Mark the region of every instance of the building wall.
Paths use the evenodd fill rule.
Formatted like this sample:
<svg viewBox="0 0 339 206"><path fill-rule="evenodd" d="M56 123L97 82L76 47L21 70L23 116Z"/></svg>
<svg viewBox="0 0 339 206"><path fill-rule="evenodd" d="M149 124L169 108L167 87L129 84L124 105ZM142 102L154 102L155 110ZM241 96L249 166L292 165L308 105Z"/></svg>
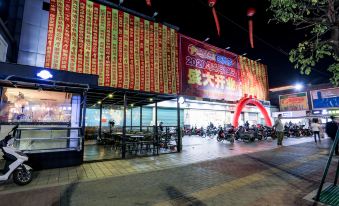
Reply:
<svg viewBox="0 0 339 206"><path fill-rule="evenodd" d="M7 44L6 54L6 57L4 62L9 62L16 63L17 61L17 53L19 42L20 42L21 26L23 15L23 11L25 0L9 0L7 1L0 1L0 34ZM5 48L0 48L3 49Z"/></svg>
<svg viewBox="0 0 339 206"><path fill-rule="evenodd" d="M18 53L18 59L17 63L20 64L35 66L44 67L47 37L48 24L49 12L43 9L43 2L49 2L49 0L25 0L21 31L20 41Z"/></svg>

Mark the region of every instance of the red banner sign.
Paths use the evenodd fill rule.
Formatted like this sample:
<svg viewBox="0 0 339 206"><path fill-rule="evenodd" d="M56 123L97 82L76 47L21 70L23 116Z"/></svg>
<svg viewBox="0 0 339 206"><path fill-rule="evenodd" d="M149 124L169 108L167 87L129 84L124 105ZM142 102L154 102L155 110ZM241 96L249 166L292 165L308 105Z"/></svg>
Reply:
<svg viewBox="0 0 339 206"><path fill-rule="evenodd" d="M46 52L45 67L76 72L99 75L99 85L104 86L160 93L173 94L177 94L179 89L178 58L178 35L175 30L155 22L151 22L118 10L87 0L50 0L50 9Z"/></svg>
<svg viewBox="0 0 339 206"><path fill-rule="evenodd" d="M182 71L182 94L196 97L216 99L222 99L228 101L235 101L241 98L241 91L240 72L238 66L237 55L231 53L185 36L181 35L180 37L181 49L181 58L180 62Z"/></svg>

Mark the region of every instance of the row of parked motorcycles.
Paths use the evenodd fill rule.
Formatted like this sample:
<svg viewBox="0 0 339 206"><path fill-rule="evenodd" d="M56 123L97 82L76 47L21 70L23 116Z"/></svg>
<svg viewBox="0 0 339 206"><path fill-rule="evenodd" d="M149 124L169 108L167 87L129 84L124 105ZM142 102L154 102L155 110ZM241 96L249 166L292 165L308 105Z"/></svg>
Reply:
<svg viewBox="0 0 339 206"><path fill-rule="evenodd" d="M204 138L207 137L212 138L217 137L217 141L221 142L222 141L228 141L232 143L236 140L241 140L245 142L252 142L256 140L260 140L267 139L268 136L272 136L273 132L272 128L268 127L264 127L260 128L256 127L247 128L243 126L238 126L240 127L236 128L232 126L228 126L222 127L223 126L216 127L211 124L205 129L203 128L199 128L186 129L185 131L185 135L198 135Z"/></svg>
<svg viewBox="0 0 339 206"><path fill-rule="evenodd" d="M285 136L290 137L290 136L295 137L312 136L313 134L312 130L304 127L305 126L300 126L293 124L295 125L288 125L290 126L285 125L285 131L284 129Z"/></svg>
<svg viewBox="0 0 339 206"><path fill-rule="evenodd" d="M250 127L246 126L240 126L236 128L232 126L228 126L222 127L223 126L216 127L211 123L205 130L202 126L200 129L196 128L188 129L185 130L185 135L198 135L204 138L207 137L212 138L217 137L217 141L221 142L222 141L228 141L233 144L235 140L240 140L246 142L253 142L256 140L265 140L269 137L276 139L276 133L274 128L266 126L260 125L254 125ZM284 136L289 137L293 137L312 136L313 134L311 130L303 127L303 126L292 125L290 126L285 126Z"/></svg>

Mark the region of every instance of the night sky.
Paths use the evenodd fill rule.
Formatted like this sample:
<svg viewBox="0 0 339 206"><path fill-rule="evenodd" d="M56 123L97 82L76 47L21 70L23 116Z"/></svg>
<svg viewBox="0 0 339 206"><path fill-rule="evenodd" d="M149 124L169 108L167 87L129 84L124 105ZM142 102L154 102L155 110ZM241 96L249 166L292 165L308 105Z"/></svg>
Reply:
<svg viewBox="0 0 339 206"><path fill-rule="evenodd" d="M207 37L211 39L207 42L222 48L231 47L230 51L239 54L247 53L248 58L255 60L260 58L262 63L266 64L268 67L269 80L270 88L297 83L312 84L325 83L329 81L330 75L326 70L327 64L323 63L313 70L310 76L301 75L299 70L294 69L288 58L289 50L297 46L298 42L305 38L305 31L295 31L294 27L290 25L277 24L273 22L267 23L272 16L268 10L269 2L265 0L243 0L231 1L221 0L217 1L216 7L218 13L221 30L221 37L217 36L215 25L211 9L208 7L207 0L152 0L152 8L148 8L143 0L125 0L123 6L147 15L151 17L154 11L158 11L157 21L161 22L164 21L180 28L179 32L202 41ZM248 27L248 18L246 15L247 7L255 7L257 11L254 17L254 40L255 48L251 50L247 31ZM115 4L119 1L113 1Z"/></svg>
<svg viewBox="0 0 339 206"><path fill-rule="evenodd" d="M312 72L310 76L301 75L299 71L295 69L288 59L288 54L291 49L296 47L298 42L305 38L305 31L295 31L294 27L290 25L277 24L273 22L269 23L268 22L272 15L267 9L269 5L268 0L238 0L234 1L226 0L218 0L216 5L221 29L221 37L217 36L214 20L211 10L208 6L208 0L151 0L152 4L151 8L146 6L145 0L124 0L122 6L152 17L154 10L159 13L156 19L159 22L166 22L180 28L179 32L199 40L203 40L207 37L210 37L209 43L222 48L231 47L230 51L239 54L247 53L247 57L255 60L260 58L262 63L268 65L269 82L270 88L292 84L299 82L305 84L310 84L327 83L331 75L325 70L329 65L323 62L316 67ZM248 35L248 19L246 12L248 7L254 7L257 11L254 17L254 40L255 48L251 50ZM6 13L9 0L0 0L0 16L5 20ZM118 4L119 0L111 0L112 3Z"/></svg>

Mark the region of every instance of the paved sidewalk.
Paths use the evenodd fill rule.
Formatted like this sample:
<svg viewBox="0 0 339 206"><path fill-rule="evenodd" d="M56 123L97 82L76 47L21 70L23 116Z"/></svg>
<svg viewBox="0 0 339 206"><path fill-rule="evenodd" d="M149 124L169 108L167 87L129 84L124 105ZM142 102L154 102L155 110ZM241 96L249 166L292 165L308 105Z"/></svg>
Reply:
<svg viewBox="0 0 339 206"><path fill-rule="evenodd" d="M184 148L182 153L164 154L164 155L124 160L116 160L90 163L86 163L79 166L63 168L44 170L35 172L33 181L28 185L19 187L11 182L0 184L0 193L8 193L16 191L22 191L41 187L63 185L81 181L90 181L110 177L115 177L161 170L178 167L200 162L205 161L245 154L277 148L276 144L276 140L259 141L251 143L237 142L233 145L229 143L220 143L213 139L203 139L200 137L196 137L185 137L184 144ZM284 141L284 146L293 145L313 141L309 136L305 138L289 138Z"/></svg>
<svg viewBox="0 0 339 206"><path fill-rule="evenodd" d="M318 187L322 172L327 159L327 140L319 144L309 142L255 152L238 155L193 163L163 169L156 157L151 163L157 165L157 168L146 169L142 173L130 160L124 161L129 163L128 168L135 168L136 172L128 172L119 175L102 178L98 177L81 181L75 181L69 184L60 185L60 184L30 187L21 191L17 189L0 192L0 205L53 206L77 205L82 206L102 205L127 206L135 205L178 206L186 206L190 205L197 206L245 206L249 205L258 206L310 206L314 204L302 198ZM331 166L328 180L333 181L335 164ZM247 149L252 146L239 144L239 148ZM338 156L334 159L338 162Z"/></svg>

